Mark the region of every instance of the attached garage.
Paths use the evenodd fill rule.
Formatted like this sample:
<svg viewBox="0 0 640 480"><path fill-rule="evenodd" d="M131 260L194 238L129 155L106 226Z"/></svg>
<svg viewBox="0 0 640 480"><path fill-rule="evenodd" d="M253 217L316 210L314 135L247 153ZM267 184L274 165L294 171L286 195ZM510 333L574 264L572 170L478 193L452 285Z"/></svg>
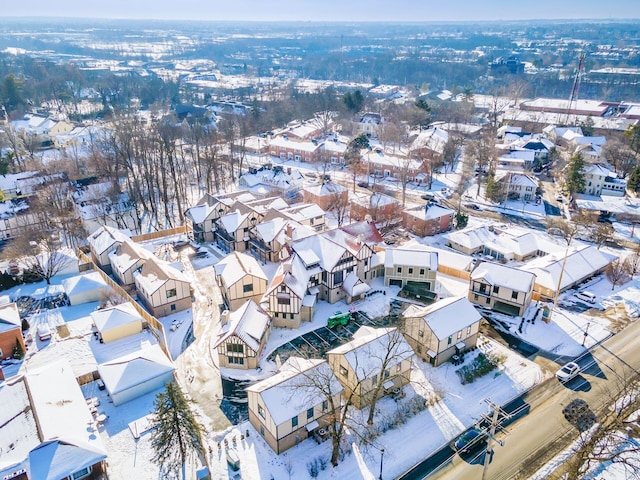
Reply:
<svg viewBox="0 0 640 480"><path fill-rule="evenodd" d="M92 272L87 274L75 276L62 281L62 285L67 295L72 306L93 302L98 302L104 300L110 296L113 291L109 285L104 281L98 272Z"/></svg>
<svg viewBox="0 0 640 480"><path fill-rule="evenodd" d="M403 284L402 280L400 279L390 279L389 281L389 285L392 286L396 286L402 288Z"/></svg>
<svg viewBox="0 0 640 480"><path fill-rule="evenodd" d="M515 305L511 305L497 300L494 303L493 310L502 313L512 316L516 316L520 315L520 307Z"/></svg>
<svg viewBox="0 0 640 480"><path fill-rule="evenodd" d="M98 365L98 371L115 406L117 406L139 397L162 387L173 378L174 366L157 343L141 350L113 360Z"/></svg>

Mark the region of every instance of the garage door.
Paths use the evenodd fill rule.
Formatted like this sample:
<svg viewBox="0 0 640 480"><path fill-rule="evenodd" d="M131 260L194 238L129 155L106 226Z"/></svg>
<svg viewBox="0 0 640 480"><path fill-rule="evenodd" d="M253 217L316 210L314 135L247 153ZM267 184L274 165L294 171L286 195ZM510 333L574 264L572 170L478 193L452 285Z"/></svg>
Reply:
<svg viewBox="0 0 640 480"><path fill-rule="evenodd" d="M494 305L493 310L513 316L519 316L519 307L501 302L502 301L495 301Z"/></svg>
<svg viewBox="0 0 640 480"><path fill-rule="evenodd" d="M390 286L393 286L402 287L402 280L398 279L390 279L390 283L389 281Z"/></svg>

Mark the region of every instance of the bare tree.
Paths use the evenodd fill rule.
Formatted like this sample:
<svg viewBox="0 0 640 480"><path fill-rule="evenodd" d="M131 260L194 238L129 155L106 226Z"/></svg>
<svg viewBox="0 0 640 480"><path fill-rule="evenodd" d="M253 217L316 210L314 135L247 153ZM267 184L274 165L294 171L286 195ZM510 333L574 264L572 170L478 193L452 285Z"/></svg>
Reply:
<svg viewBox="0 0 640 480"><path fill-rule="evenodd" d="M343 225L343 224L348 217L349 205L348 196L342 188L333 184L325 184L324 187L332 190L332 191L328 205L328 211L332 213L335 216L339 226Z"/></svg>
<svg viewBox="0 0 640 480"><path fill-rule="evenodd" d="M632 253L625 260L625 264L626 262L629 272L632 277L636 275L640 270L640 245L636 245Z"/></svg>
<svg viewBox="0 0 640 480"><path fill-rule="evenodd" d="M491 129L487 129L479 138L468 143L466 154L475 160L479 173L478 178L477 195L479 195L482 181L484 174L490 171L495 171L495 164L497 157L497 152L495 146L495 132Z"/></svg>
<svg viewBox="0 0 640 480"><path fill-rule="evenodd" d="M561 219L550 219L547 223L547 231L551 234L560 236L567 244L568 247L577 234L578 234L580 230L580 226L579 224Z"/></svg>
<svg viewBox="0 0 640 480"><path fill-rule="evenodd" d="M630 280L630 273L628 269L628 265L624 262L617 259L610 263L605 270L605 275L612 285L612 291L618 285L624 284Z"/></svg>

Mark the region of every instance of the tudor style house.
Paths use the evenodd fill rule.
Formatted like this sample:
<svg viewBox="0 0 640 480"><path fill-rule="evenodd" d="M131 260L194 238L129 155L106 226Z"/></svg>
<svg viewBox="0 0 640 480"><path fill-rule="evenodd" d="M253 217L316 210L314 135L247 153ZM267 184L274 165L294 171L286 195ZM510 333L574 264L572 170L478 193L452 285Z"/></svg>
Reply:
<svg viewBox="0 0 640 480"><path fill-rule="evenodd" d="M225 311L221 313L221 330L218 334L213 347L217 350L220 367L226 367L246 369L254 369L258 367L259 359L270 332L271 319L268 314L252 300L248 300L237 310L233 312Z"/></svg>
<svg viewBox="0 0 640 480"><path fill-rule="evenodd" d="M238 191L236 192L215 196L208 193L201 198L196 205L190 208L185 211L185 221L189 237L193 240L200 242L210 242L214 241L215 220L228 213L231 206L237 200L251 201L256 197L245 191Z"/></svg>
<svg viewBox="0 0 640 480"><path fill-rule="evenodd" d="M125 239L118 248L109 254L112 272L121 286L126 289L131 289L135 288L134 273L140 269L149 258L154 257L153 253L130 239Z"/></svg>
<svg viewBox="0 0 640 480"><path fill-rule="evenodd" d="M455 354L461 353L476 345L479 328L482 317L469 301L464 297L448 297L426 307L412 305L403 313L405 326L404 335L409 344L419 357L437 366L448 360Z"/></svg>
<svg viewBox="0 0 640 480"><path fill-rule="evenodd" d="M22 324L19 312L16 303L11 303L0 306L0 360L9 357L13 357L14 350L19 343L24 353L26 349L22 332Z"/></svg>
<svg viewBox="0 0 640 480"><path fill-rule="evenodd" d="M279 454L303 441L311 434L316 433L322 436L331 420L332 415L331 404L335 408L340 405L340 396L343 390L326 360L291 357L282 366L277 374L247 388L249 416L250 422L275 453Z"/></svg>
<svg viewBox="0 0 640 480"><path fill-rule="evenodd" d="M482 262L471 272L468 299L475 304L503 313L514 316L522 316L531 302L536 275L530 272L490 262Z"/></svg>
<svg viewBox="0 0 640 480"><path fill-rule="evenodd" d="M338 379L344 388L343 397L350 398L355 407L360 409L369 405L377 389L381 396L409 383L411 367L415 354L400 332L395 327L377 329L363 325L355 333L351 341L327 352L327 360Z"/></svg>
<svg viewBox="0 0 640 480"><path fill-rule="evenodd" d="M264 296L264 301L268 302L268 310L272 317L274 327L298 328L302 321L312 321L317 295L319 291L317 286L321 271L318 260L314 259L305 262L299 255L295 254L291 258L281 263Z"/></svg>
<svg viewBox="0 0 640 480"><path fill-rule="evenodd" d="M89 245L92 259L99 267L107 273L111 273L111 266L109 254L118 248L125 240L129 239L129 235L117 229L107 226L103 226L92 233L88 238Z"/></svg>
<svg viewBox="0 0 640 480"><path fill-rule="evenodd" d="M260 301L266 290L267 286L268 280L266 275L256 260L252 257L243 253L233 252L215 265L216 276L224 302L230 310L236 310L248 300Z"/></svg>
<svg viewBox="0 0 640 480"><path fill-rule="evenodd" d="M139 300L152 315L160 317L191 308L192 302L192 294L190 282L180 271L155 257L147 260L140 271L135 276L135 284Z"/></svg>

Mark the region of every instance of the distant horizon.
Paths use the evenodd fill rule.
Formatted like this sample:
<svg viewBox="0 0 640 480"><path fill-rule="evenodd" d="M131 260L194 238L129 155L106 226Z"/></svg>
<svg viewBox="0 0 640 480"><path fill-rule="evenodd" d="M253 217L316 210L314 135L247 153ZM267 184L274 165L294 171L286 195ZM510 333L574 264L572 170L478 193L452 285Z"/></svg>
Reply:
<svg viewBox="0 0 640 480"><path fill-rule="evenodd" d="M112 0L108 2L87 2L83 0L60 0L56 2L41 0L27 0L23 2L9 2L3 6L2 18L28 19L43 18L102 20L140 20L254 22L365 23L432 23L542 21L631 21L640 19L640 0L614 0L604 3L600 0L539 0L533 4L520 4L507 0L493 0L486 2L475 0L450 0L445 3L426 0L395 0L393 4L386 0L326 0L321 4L307 0L238 0L231 2L220 0L181 0L179 5L173 0L155 0L153 5L133 0Z"/></svg>

